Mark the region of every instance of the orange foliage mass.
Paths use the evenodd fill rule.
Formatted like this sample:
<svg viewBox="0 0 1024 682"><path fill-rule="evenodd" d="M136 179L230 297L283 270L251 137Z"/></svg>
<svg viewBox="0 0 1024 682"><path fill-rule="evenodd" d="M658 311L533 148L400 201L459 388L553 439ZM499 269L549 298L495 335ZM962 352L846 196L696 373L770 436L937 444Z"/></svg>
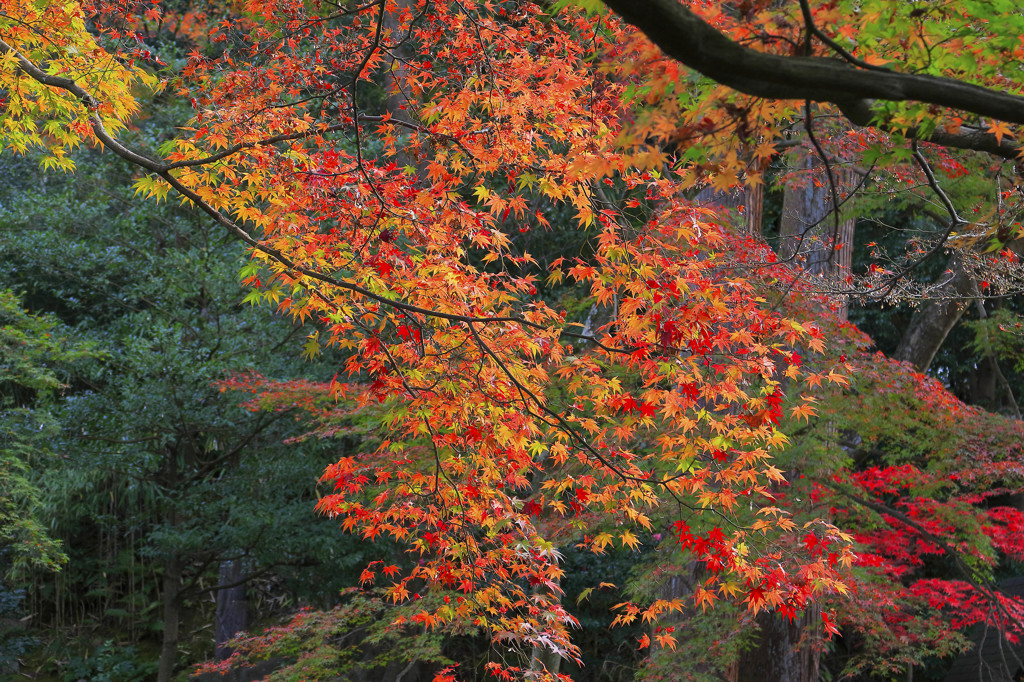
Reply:
<svg viewBox="0 0 1024 682"><path fill-rule="evenodd" d="M788 440L778 427L786 399L791 416L807 420L815 400L794 395L800 387L845 382L841 367L814 373L796 352L821 351L824 339L814 323L786 318L764 299L769 282L791 282L765 247L737 235L686 198L688 189L759 183L794 104L740 96L705 82L693 85L697 104L689 106L679 66L611 16L566 10L549 17L539 4L443 0L339 4L317 0L234 0L209 15L170 16L196 44L180 72L165 82L152 74L160 56L138 52L137 33L169 12L155 4L2 2L0 57L5 145L19 152L43 145L50 166L71 170L70 150L80 143L103 145L139 166L138 192L158 199L174 193L251 245L253 262L242 271L252 297L314 326L306 352L335 347L347 358L332 383L275 386L249 376L234 380L271 404L308 409L323 436L343 430L354 415L374 414L381 425L368 447L329 466L322 479L332 488L317 507L365 539L391 538L417 558L409 570L372 563L363 574L365 584L383 578L389 599L403 602L427 585L466 596L415 616L428 629L466 621L489 631L497 642L577 657L569 632L576 622L560 600L559 546L575 542L600 553L613 544L634 548L660 523L708 569L694 597L702 607L730 598L754 612L767 608L791 615L817 596L845 591L842 572L852 561L848 537L823 521L799 528L774 502L783 475L772 459ZM557 222L579 231L580 258L553 263L545 286L574 287L607 321L584 326L559 302L540 296L534 257L520 248L516 235ZM170 92L191 104L193 117L160 150L134 151L118 141L148 90ZM785 47L714 3L703 3L705 19L770 51ZM652 621L683 606L681 599L619 604L617 622ZM842 17L824 8L817 18L829 27ZM753 3L750 17L776 12L765 3ZM1001 140L1013 130L994 122L989 130ZM780 35L796 25L773 17ZM381 111L381 94L402 104ZM682 159L690 148L700 151L698 164ZM675 646L667 631L655 643Z"/></svg>

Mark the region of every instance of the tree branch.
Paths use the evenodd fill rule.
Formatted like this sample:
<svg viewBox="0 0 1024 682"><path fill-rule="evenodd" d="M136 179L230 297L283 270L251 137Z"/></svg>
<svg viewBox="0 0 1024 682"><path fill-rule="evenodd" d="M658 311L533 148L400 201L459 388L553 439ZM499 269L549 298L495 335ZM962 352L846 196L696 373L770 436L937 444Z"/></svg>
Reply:
<svg viewBox="0 0 1024 682"><path fill-rule="evenodd" d="M913 101L947 107L1005 122L1024 125L1024 97L998 91L948 78L900 72L882 68L867 69L840 59L802 56L790 57L765 53L740 45L705 22L678 0L603 0L604 4L641 31L671 57L717 82L749 95L770 99L802 99L836 104L847 118L856 125L869 125L874 117L873 105L876 100L899 102ZM976 149L1005 156L1009 150L986 137L937 132L918 138L961 148Z"/></svg>

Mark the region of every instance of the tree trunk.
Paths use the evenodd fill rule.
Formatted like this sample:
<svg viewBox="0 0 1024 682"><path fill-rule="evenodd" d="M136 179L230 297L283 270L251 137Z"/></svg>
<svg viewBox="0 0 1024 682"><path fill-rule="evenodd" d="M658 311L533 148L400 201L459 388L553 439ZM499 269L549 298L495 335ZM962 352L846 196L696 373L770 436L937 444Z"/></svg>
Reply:
<svg viewBox="0 0 1024 682"><path fill-rule="evenodd" d="M176 661L180 622L180 595L182 570L179 557L173 554L164 567L162 596L163 602L163 637L158 672L158 682L168 682L172 679Z"/></svg>
<svg viewBox="0 0 1024 682"><path fill-rule="evenodd" d="M407 49L397 47L392 51L393 61L389 68L385 70L383 86L386 93L385 108L395 122L415 123L409 108L411 104L410 95L404 88L408 69L404 62L397 58L406 56ZM401 34L400 14L411 7L411 0L398 0L394 12L385 12L383 19L383 28L389 33L388 44L395 45L407 37ZM417 167L417 160L403 144L396 148L397 154L395 158L396 164L403 167ZM399 133L400 137L408 136L408 131L404 130Z"/></svg>
<svg viewBox="0 0 1024 682"><path fill-rule="evenodd" d="M823 248L821 227L827 219L832 203L828 183L819 182L820 163L816 158L813 151L805 151L796 162L801 184L790 183L785 186L780 227L780 255L784 260L799 256L804 258L807 269L816 274L823 274L828 258L827 249Z"/></svg>
<svg viewBox="0 0 1024 682"><path fill-rule="evenodd" d="M736 188L728 192L718 191L710 187L706 187L698 193L693 202L703 206L716 206L731 209L738 209L742 211L742 228L745 233L760 236L762 231L764 189L763 182L759 184L742 188Z"/></svg>
<svg viewBox="0 0 1024 682"><path fill-rule="evenodd" d="M989 333L986 329L983 333L983 340L984 362L978 366L979 375L983 369L990 385L986 387L988 402L981 401L972 386L971 404L980 404L995 412L1006 410L1018 419L1023 418L1013 389L1001 368L998 357L993 347ZM980 321L984 322L989 316L984 301L975 298L974 304Z"/></svg>
<svg viewBox="0 0 1024 682"><path fill-rule="evenodd" d="M760 632L756 646L743 654L734 670L735 677L730 682L818 682L820 666L820 610L811 604L801 617L792 621L773 613L762 612L756 619Z"/></svg>
<svg viewBox="0 0 1024 682"><path fill-rule="evenodd" d="M762 234L763 213L764 199L764 184L761 182L756 185L746 187L744 191L744 209L745 229L747 234L758 236Z"/></svg>
<svg viewBox="0 0 1024 682"><path fill-rule="evenodd" d="M980 294L977 283L959 256L954 255L949 261L947 270L953 275L939 290L934 300L923 304L914 314L909 325L892 357L898 360L909 362L922 373L927 370L948 334L964 314L969 299L978 299ZM1024 239L1017 239L1006 244L1006 248L1020 256L1024 254ZM979 318L987 317L983 304L979 310ZM1012 404L1016 409L1016 399Z"/></svg>
<svg viewBox="0 0 1024 682"><path fill-rule="evenodd" d="M247 627L247 615L246 586L242 581L244 574L243 559L235 559L221 563L217 582L221 585L235 585L217 590L216 598L215 629L215 658L220 661L227 659L233 650L225 644Z"/></svg>
<svg viewBox="0 0 1024 682"><path fill-rule="evenodd" d="M539 674L543 670L553 678L556 677L559 673L562 658L552 651L535 646L532 651L530 668L531 672Z"/></svg>
<svg viewBox="0 0 1024 682"><path fill-rule="evenodd" d="M780 256L784 259L800 259L810 288L825 292L842 288L851 269L855 218L837 218L831 215L835 208L831 183L825 175L823 164L809 149L797 162L806 174L806 182L785 186L780 231ZM820 666L820 608L811 603L800 617L791 621L772 612L762 612L755 618L758 630L753 648L744 652L735 666L728 671L730 682L818 682ZM852 174L833 168L833 178L840 201L853 182ZM832 306L839 318L846 321L848 314L848 301L844 298L834 301Z"/></svg>
<svg viewBox="0 0 1024 682"><path fill-rule="evenodd" d="M975 295L976 285L959 258L955 256L950 261L949 268L953 274L952 278L940 288L935 300L922 304L914 314L907 329L904 333L896 350L892 356L896 360L908 362L921 372L926 371L949 333L963 315L966 307L962 299Z"/></svg>
<svg viewBox="0 0 1024 682"><path fill-rule="evenodd" d="M831 183L820 160L809 151L797 163L807 176L805 183L785 186L780 231L780 258L785 259L801 259L808 274L821 278L822 291L843 289L852 266L852 251L856 219L831 216L834 206ZM832 176L840 200L856 180L851 173L833 167ZM836 301L834 307L841 320L848 320L848 301L845 296Z"/></svg>
<svg viewBox="0 0 1024 682"><path fill-rule="evenodd" d="M179 636L182 577L183 573L182 556L171 548L163 571L161 597L163 602L163 635L158 670L157 682L168 682L172 679L177 657L177 649ZM167 523L172 529L178 525L179 519L175 493L179 484L179 475L180 459L184 457L176 447L169 447L165 453L163 483L166 490L171 492L172 500L168 509Z"/></svg>
<svg viewBox="0 0 1024 682"><path fill-rule="evenodd" d="M688 604L679 612L665 613L656 623L652 623L648 635L653 643L660 631L673 630L679 646L674 649L652 644L642 679L674 680L695 679L716 679L731 680L735 670L735 661L726 660L720 649L709 650L706 634L710 630L719 631L723 624L714 620L714 611L702 616L693 601L693 593L701 581L702 571L698 562L690 561L662 574L659 580L657 595L660 599L670 600L679 599ZM708 618L712 619L698 624L698 619Z"/></svg>
<svg viewBox="0 0 1024 682"><path fill-rule="evenodd" d="M555 679L559 673L562 657L550 650L536 645L532 648L530 667L531 672L538 673L545 672ZM560 597L558 592L540 583L533 592L544 599L537 599L538 603L545 602L553 604L560 602Z"/></svg>

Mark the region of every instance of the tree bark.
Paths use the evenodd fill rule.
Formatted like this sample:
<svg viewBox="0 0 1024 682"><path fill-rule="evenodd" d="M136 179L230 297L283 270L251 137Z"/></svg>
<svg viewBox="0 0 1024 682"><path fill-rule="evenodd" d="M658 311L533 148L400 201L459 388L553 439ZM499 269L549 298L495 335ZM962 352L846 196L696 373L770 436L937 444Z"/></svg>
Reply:
<svg viewBox="0 0 1024 682"><path fill-rule="evenodd" d="M163 602L163 636L158 671L158 682L171 682L176 662L180 623L180 592L182 572L180 558L173 554L164 567L162 596Z"/></svg>
<svg viewBox="0 0 1024 682"><path fill-rule="evenodd" d="M404 90L408 68L401 59L408 50L396 45L407 36L400 35L401 25L399 18L401 12L411 7L411 0L397 0L395 12L385 12L383 19L383 27L389 34L389 43L396 46L392 51L393 63L385 71L383 78L383 87L386 93L385 108L393 120L409 123L415 123L409 107L413 104ZM400 166L408 166L417 167L417 160L404 145L396 149L395 162Z"/></svg>
<svg viewBox="0 0 1024 682"><path fill-rule="evenodd" d="M820 610L815 606L809 606L802 617L792 621L773 613L762 612L756 619L760 630L757 646L743 653L736 668L733 682L745 682L755 680L759 682L818 682L820 667Z"/></svg>
<svg viewBox="0 0 1024 682"><path fill-rule="evenodd" d="M1024 124L1024 97L962 82L956 79L896 71L860 64L833 57L785 56L760 52L737 43L708 24L678 0L604 0L604 4L640 30L672 58L716 81L746 94L769 99L793 99L835 103L850 121L857 125L871 125L875 118L874 101L915 101L953 108L1008 122ZM1016 158L1016 145L1004 140L987 139L974 130L953 135L939 130L919 135L911 129L907 135L947 146L985 151L1011 160Z"/></svg>
<svg viewBox="0 0 1024 682"><path fill-rule="evenodd" d="M830 287L841 289L852 266L852 252L856 217L834 217L830 215L836 209L831 187L834 181L839 201L854 183L852 174L840 168L831 168L832 179L823 176L828 172L812 150L807 150L797 161L799 171L807 180L797 185L792 184L785 186L780 229L780 257L785 260L799 257L808 275L822 278L823 289ZM841 320L848 320L848 302L845 296L835 303L835 309Z"/></svg>
<svg viewBox="0 0 1024 682"><path fill-rule="evenodd" d="M161 595L163 603L163 634L159 661L157 682L168 682L172 679L176 662L180 623L180 612L183 569L181 554L171 549L163 570ZM175 493L180 482L180 469L179 456L185 457L176 447L168 447L164 452L163 476L164 489L171 492L171 502L168 508L166 522L172 528L178 525L179 519Z"/></svg>
<svg viewBox="0 0 1024 682"><path fill-rule="evenodd" d="M744 233L759 236L762 232L763 210L763 182L759 184L742 188L737 188L729 192L723 192L707 187L700 191L694 199L694 203L701 205L717 206L742 210L742 226Z"/></svg>
<svg viewBox="0 0 1024 682"><path fill-rule="evenodd" d="M697 616L697 611L693 601L693 594L699 581L700 569L697 562L689 562L678 571L662 577L658 589L658 597L666 600L681 599L690 603L681 613L671 613L659 620L656 626L652 624L649 635L653 642L659 628L675 626L681 644L688 635L684 625L687 621ZM683 655L678 651L658 646L651 646L649 667L653 679L686 679L696 674L702 676L720 676L729 666L724 664L717 670L711 668L708 663L693 659L689 656Z"/></svg>
<svg viewBox="0 0 1024 682"><path fill-rule="evenodd" d="M243 559L236 559L222 562L219 569L218 584L235 586L219 589L216 595L215 629L215 658L220 661L227 659L233 650L225 644L247 627L247 616L246 585L242 580L244 573Z"/></svg>
<svg viewBox="0 0 1024 682"><path fill-rule="evenodd" d="M761 182L753 186L746 187L744 194L744 216L746 233L755 236L761 236L762 232L764 200L764 183Z"/></svg>
<svg viewBox="0 0 1024 682"><path fill-rule="evenodd" d="M784 259L799 258L805 271L804 278L819 278L823 291L843 280L851 266L855 218L835 218L830 215L836 209L832 187L834 181L839 197L853 184L852 175L834 167L832 181L825 177L824 165L812 149L806 149L796 161L803 181L785 186L780 229L780 256ZM754 647L744 652L737 663L729 669L729 682L818 682L820 666L820 609L811 603L800 617L792 621L772 612L762 612L756 617L757 631ZM845 299L835 302L835 311L843 321L847 319L848 305Z"/></svg>
<svg viewBox="0 0 1024 682"><path fill-rule="evenodd" d="M892 357L897 360L908 362L921 372L926 371L951 330L962 317L965 310L963 299L975 295L976 284L959 257L955 256L950 260L951 279L939 290L936 300L927 302L920 306L912 317L909 325Z"/></svg>
<svg viewBox="0 0 1024 682"><path fill-rule="evenodd" d="M1007 409L1019 420L1022 416L1013 388L1002 371L996 354L993 348L988 332L984 332L985 340L985 352L986 366L992 377L993 386L991 399L993 412L1001 409L997 388L1002 391ZM983 300L975 298L975 307L978 313L979 320L984 321L989 317ZM979 403L972 399L971 403Z"/></svg>
<svg viewBox="0 0 1024 682"><path fill-rule="evenodd" d="M554 678L559 674L562 658L551 650L535 645L531 651L530 671L539 675L545 672ZM544 585L537 585L533 594L543 597L542 601L555 604L561 600L558 592Z"/></svg>

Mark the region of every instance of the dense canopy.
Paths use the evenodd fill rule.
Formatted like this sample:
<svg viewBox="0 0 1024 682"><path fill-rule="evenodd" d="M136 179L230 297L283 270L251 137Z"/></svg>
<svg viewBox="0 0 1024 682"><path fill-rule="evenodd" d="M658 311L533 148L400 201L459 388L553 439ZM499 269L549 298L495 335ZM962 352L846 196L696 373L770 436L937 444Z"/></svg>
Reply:
<svg viewBox="0 0 1024 682"><path fill-rule="evenodd" d="M1024 123L1024 18L1012 2L610 0L602 3L446 0L206 0L50 2L3 0L0 16L0 140L7 151L38 155L43 170L74 172L85 147L128 167L138 199L179 203L250 249L241 273L247 303L268 305L305 328L304 356L334 363L328 382L284 376L258 364L222 366L219 389L246 392L255 415L301 413L307 442L360 435L325 471L317 510L357 537L402 548L370 556L358 581L393 605L413 605L394 620L432 631L484 631L497 652L485 668L498 678L557 676L561 659L582 663L573 606L565 597L567 551L634 550L651 576L687 575L688 589L631 590L614 605L614 625L648 627L636 643L667 650L649 657L655 669L682 642L672 625L729 602L741 624L771 613L858 644L848 670L901 670L958 648L940 628L986 623L1014 638L1023 631L1020 602L994 589L996 573L1024 557L1019 495L1024 488L1019 420L1021 245L1018 137ZM977 311L976 349L992 368L991 414L961 402L925 372L969 307ZM889 352L905 365L872 354L870 340L849 322L851 305L916 305ZM165 639L159 678L171 679L176 646ZM179 555L175 582L196 562ZM213 481L225 458L195 476ZM437 679L460 673L443 665Z"/></svg>

